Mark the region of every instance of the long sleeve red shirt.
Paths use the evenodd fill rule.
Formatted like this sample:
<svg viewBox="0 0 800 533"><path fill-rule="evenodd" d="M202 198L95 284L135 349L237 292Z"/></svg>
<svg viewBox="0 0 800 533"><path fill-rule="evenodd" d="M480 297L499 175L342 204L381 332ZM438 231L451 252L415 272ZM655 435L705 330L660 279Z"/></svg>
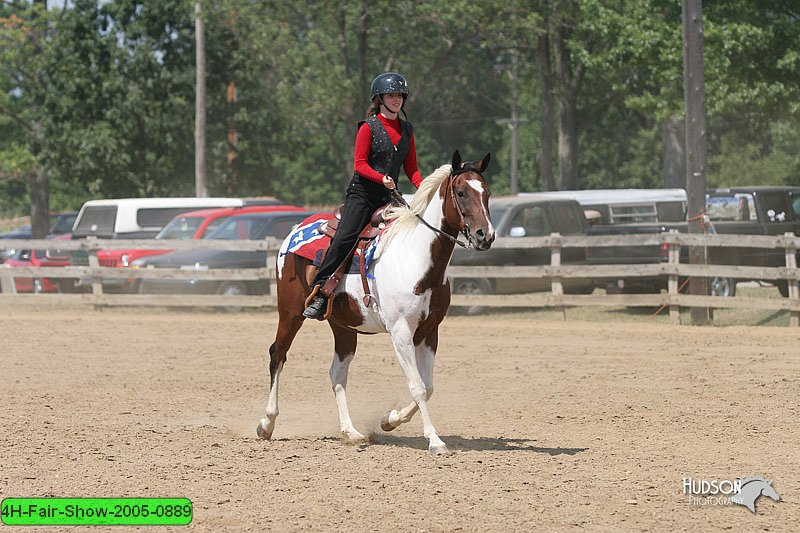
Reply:
<svg viewBox="0 0 800 533"><path fill-rule="evenodd" d="M383 175L369 166L368 161L372 139L372 135L369 125L365 123L359 128L356 138L354 153L354 169L356 173L365 178L378 183L382 183ZM405 173L416 188L421 184L422 178L418 168L414 137L413 132L410 141L409 150L403 165ZM394 145L400 141L402 132L399 119L390 120L379 113L377 116L380 120Z"/></svg>

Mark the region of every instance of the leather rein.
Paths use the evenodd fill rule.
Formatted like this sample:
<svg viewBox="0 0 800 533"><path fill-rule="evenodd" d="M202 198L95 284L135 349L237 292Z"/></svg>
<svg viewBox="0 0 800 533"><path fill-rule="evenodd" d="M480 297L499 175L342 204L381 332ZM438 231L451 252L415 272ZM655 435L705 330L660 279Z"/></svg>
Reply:
<svg viewBox="0 0 800 533"><path fill-rule="evenodd" d="M475 166L470 163L465 163L462 167L456 170L452 171L448 179L447 187L459 218L459 225L465 228L459 231L455 237L444 231L433 226L423 219L421 215L415 214L420 222L431 230L463 248L468 249L473 248L469 239L471 231L468 224L465 222L462 210L455 196L453 185L454 178L461 174L468 172L474 172L482 177L481 173ZM402 205L409 208L411 207L397 190L398 189L392 189L391 196ZM467 239L466 243L458 239L458 233L463 233Z"/></svg>

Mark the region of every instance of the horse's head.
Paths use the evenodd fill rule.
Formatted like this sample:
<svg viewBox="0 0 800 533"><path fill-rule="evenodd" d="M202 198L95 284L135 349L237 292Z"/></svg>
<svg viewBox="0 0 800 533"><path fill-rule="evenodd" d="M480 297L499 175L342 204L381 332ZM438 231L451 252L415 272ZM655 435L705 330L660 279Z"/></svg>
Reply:
<svg viewBox="0 0 800 533"><path fill-rule="evenodd" d="M444 204L443 208L445 220L451 228L464 234L472 246L479 250L488 250L495 239L495 233L488 207L488 200L490 196L490 190L482 175L491 161L489 152L477 163L462 162L460 154L456 149L452 159L452 170L450 176L442 183Z"/></svg>

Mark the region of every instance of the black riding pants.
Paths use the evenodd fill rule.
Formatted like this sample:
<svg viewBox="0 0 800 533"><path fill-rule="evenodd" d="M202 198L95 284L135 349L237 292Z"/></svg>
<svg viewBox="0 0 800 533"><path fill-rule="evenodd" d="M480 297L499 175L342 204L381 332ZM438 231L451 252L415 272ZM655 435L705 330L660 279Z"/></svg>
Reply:
<svg viewBox="0 0 800 533"><path fill-rule="evenodd" d="M356 175L351 181L347 190L340 222L321 266L311 285L323 284L335 271L338 267L348 256L355 244L362 229L366 226L375 210L388 203L389 199L389 190L383 186Z"/></svg>

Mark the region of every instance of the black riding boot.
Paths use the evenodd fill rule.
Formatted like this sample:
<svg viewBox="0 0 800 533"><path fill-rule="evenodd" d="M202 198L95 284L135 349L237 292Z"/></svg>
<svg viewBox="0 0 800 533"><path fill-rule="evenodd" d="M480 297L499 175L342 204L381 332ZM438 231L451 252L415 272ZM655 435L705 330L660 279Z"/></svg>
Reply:
<svg viewBox="0 0 800 533"><path fill-rule="evenodd" d="M327 308L328 300L325 296L318 294L303 312L303 316L307 318L313 318L319 320L324 320L325 312Z"/></svg>

